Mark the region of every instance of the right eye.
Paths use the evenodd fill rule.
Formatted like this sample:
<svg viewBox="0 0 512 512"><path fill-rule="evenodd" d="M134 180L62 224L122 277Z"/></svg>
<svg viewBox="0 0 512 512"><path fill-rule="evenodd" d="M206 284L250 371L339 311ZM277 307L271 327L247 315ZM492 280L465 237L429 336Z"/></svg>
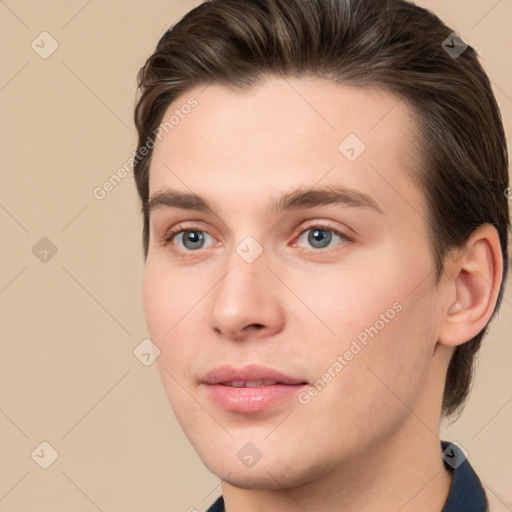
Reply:
<svg viewBox="0 0 512 512"><path fill-rule="evenodd" d="M170 244L175 245L176 239L181 245L180 252L193 252L205 248L205 242L209 237L213 240L215 239L203 230L191 228L183 229L178 227L170 233L168 233L165 239L165 245Z"/></svg>

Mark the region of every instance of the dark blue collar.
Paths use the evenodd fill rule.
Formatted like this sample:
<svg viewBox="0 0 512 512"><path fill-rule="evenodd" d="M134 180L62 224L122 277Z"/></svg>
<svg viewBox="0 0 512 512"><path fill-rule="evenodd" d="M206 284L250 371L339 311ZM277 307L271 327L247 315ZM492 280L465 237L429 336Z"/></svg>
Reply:
<svg viewBox="0 0 512 512"><path fill-rule="evenodd" d="M441 441L442 455L446 469L452 472L452 481L448 497L441 512L487 512L488 508L486 496L479 479L463 452L456 444L450 443L445 441ZM223 497L221 496L217 500L206 512L225 512Z"/></svg>
<svg viewBox="0 0 512 512"><path fill-rule="evenodd" d="M449 494L441 512L486 512L488 509L488 505L484 490L478 477L463 452L456 444L443 441L441 441L442 453L444 464L447 469L453 472L452 482Z"/></svg>

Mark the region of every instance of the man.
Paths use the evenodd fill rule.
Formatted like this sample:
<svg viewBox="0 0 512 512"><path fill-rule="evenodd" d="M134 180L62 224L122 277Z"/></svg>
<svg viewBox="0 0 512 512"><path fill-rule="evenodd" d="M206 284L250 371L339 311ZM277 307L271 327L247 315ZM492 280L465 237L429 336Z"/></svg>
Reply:
<svg viewBox="0 0 512 512"><path fill-rule="evenodd" d="M440 418L460 412L468 395L473 361L490 320L499 306L508 260L507 149L499 112L486 76L473 49L431 13L402 0L218 0L201 4L167 32L139 74L140 96L135 112L140 144L134 173L144 215L144 303L150 336L161 352L157 362L166 392L184 432L207 467L222 480L222 495L209 511L245 511L486 511L488 506L481 483L458 445L439 441Z"/></svg>

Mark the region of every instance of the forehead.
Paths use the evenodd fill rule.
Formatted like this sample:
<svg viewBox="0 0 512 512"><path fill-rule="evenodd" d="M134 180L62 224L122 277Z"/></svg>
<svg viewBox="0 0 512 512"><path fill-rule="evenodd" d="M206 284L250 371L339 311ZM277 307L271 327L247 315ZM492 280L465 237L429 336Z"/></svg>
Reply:
<svg viewBox="0 0 512 512"><path fill-rule="evenodd" d="M342 185L380 197L392 208L400 196L402 201L422 203L421 195L414 185L409 173L419 166L417 155L418 138L413 113L407 104L395 95L379 88L349 87L318 78L272 78L248 89L236 90L217 84L193 88L175 100L163 115L162 125L174 116L173 128L163 132L155 147L150 168L150 196L167 187L187 192L203 193L217 199L236 189L240 208L256 197L267 197L271 191L291 192L294 188L327 185ZM196 105L193 109L183 107L192 101ZM229 199L235 201L234 193Z"/></svg>

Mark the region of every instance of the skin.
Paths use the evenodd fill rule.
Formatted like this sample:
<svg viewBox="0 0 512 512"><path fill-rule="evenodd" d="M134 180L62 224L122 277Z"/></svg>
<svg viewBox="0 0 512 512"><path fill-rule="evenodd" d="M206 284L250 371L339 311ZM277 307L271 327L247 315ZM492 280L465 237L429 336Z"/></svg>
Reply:
<svg viewBox="0 0 512 512"><path fill-rule="evenodd" d="M441 281L436 283L432 256L428 243L427 210L423 193L415 187L410 172L419 172L418 137L409 107L385 90L342 86L318 78L268 79L250 89L236 92L216 84L193 88L170 105L164 119L193 95L199 105L155 146L150 169L150 197L169 188L207 197L215 213L159 206L150 215L150 240L144 276L144 304L150 337L162 352L156 362L169 400L184 431L206 466L223 480L222 487L227 512L272 510L289 511L441 511L452 480L440 457L439 430L443 389L447 366L454 347L479 332L493 312L502 264L496 231L487 225L476 231L465 247L449 254ZM208 371L224 362L239 368L249 363L267 366L310 383L316 382L351 345L352 341L397 302L402 308L307 405L293 397L253 415L226 411L209 399L199 379ZM323 205L276 213L266 208L270 199L299 188L313 189L340 185L368 194L382 211L354 205ZM200 231L206 236L203 248L189 250L180 234L166 244L165 237L174 228ZM367 149L352 163L337 148L348 134L356 134ZM326 225L345 236L334 235L326 248L318 248L307 241L313 227ZM252 263L247 263L235 250L246 236L254 237L264 252ZM250 441L263 455L253 467L246 467L236 455Z"/></svg>

